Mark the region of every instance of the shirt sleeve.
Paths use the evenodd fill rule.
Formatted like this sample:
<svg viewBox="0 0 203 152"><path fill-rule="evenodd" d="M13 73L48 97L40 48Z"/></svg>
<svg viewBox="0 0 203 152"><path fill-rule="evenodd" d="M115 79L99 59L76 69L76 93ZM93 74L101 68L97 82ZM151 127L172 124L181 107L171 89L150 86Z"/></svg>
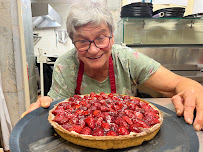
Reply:
<svg viewBox="0 0 203 152"><path fill-rule="evenodd" d="M137 51L130 48L129 48L126 53L127 55L129 67L129 71L132 78L138 84L142 84L146 82L153 73L157 71L160 66L160 63L159 63L153 59Z"/></svg>
<svg viewBox="0 0 203 152"><path fill-rule="evenodd" d="M48 91L48 96L49 96L54 100L56 100L68 98L74 93L74 90L72 88L74 88L74 84L70 84L71 82L71 80L69 76L71 72L69 66L59 59L60 60L57 60L54 66L52 77L52 85L49 92ZM71 85L71 89L70 88Z"/></svg>

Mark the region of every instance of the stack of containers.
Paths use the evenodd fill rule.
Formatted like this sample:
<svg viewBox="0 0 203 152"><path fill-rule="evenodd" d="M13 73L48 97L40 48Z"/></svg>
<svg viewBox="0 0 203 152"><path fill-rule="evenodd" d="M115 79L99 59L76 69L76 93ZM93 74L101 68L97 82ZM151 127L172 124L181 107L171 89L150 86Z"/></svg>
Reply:
<svg viewBox="0 0 203 152"><path fill-rule="evenodd" d="M147 3L139 2L137 3L133 3L126 5L121 8L121 18L126 17L137 17L148 18L152 17L153 10L153 6L152 3Z"/></svg>

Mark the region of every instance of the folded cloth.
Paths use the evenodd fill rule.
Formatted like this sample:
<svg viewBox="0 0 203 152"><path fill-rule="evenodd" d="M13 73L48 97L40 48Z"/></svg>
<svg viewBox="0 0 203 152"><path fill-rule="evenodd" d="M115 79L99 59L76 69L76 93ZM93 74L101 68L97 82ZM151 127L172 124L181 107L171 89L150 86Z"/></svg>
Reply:
<svg viewBox="0 0 203 152"><path fill-rule="evenodd" d="M9 146L9 138L12 128L11 122L7 107L4 96L2 86L1 71L0 72L0 117L1 129L0 127L2 134L4 150L8 150L10 149Z"/></svg>

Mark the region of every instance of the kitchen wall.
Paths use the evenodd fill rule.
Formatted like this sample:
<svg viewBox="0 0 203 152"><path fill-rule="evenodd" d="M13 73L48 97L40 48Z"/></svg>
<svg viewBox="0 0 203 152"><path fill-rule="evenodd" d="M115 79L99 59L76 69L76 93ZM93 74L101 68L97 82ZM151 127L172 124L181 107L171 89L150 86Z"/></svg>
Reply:
<svg viewBox="0 0 203 152"><path fill-rule="evenodd" d="M57 38L58 37L59 38L60 36L58 32L59 30L59 33L62 29L64 35L66 28L66 20L68 8L73 2L71 1L69 2L63 2L49 3L60 15L62 18L62 26L57 28L36 29L33 30L34 33L38 33L42 38L40 40L34 47L34 54L37 55L39 54L39 50L42 50L43 54L49 56L56 56L64 54L67 51L74 47L70 39L68 38L62 38L63 41L66 41L66 43L63 43L59 42ZM115 0L113 1L109 0L105 0L108 7L110 8L115 20L115 27L120 19L120 13L121 1L119 0ZM118 33L116 32L113 34L115 35Z"/></svg>

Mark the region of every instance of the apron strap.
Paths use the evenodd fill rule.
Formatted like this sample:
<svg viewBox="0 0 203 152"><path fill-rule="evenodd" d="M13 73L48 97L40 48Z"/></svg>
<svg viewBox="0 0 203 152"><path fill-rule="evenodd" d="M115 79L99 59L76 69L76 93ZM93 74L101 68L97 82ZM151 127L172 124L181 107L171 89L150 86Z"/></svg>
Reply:
<svg viewBox="0 0 203 152"><path fill-rule="evenodd" d="M116 93L116 85L115 80L114 69L112 56L110 56L109 59L109 73L110 83L111 89L111 93ZM84 71L84 65L83 61L80 60L80 63L78 72L77 81L77 85L75 90L75 94L76 94L80 95L80 91L82 80L83 75Z"/></svg>
<svg viewBox="0 0 203 152"><path fill-rule="evenodd" d="M111 93L116 93L116 89L115 76L113 63L112 56L110 56L109 59L109 74L111 89Z"/></svg>
<svg viewBox="0 0 203 152"><path fill-rule="evenodd" d="M76 94L80 95L80 91L82 80L83 75L84 71L84 63L80 60L79 70L78 71L77 82L77 86L75 90L75 94Z"/></svg>

